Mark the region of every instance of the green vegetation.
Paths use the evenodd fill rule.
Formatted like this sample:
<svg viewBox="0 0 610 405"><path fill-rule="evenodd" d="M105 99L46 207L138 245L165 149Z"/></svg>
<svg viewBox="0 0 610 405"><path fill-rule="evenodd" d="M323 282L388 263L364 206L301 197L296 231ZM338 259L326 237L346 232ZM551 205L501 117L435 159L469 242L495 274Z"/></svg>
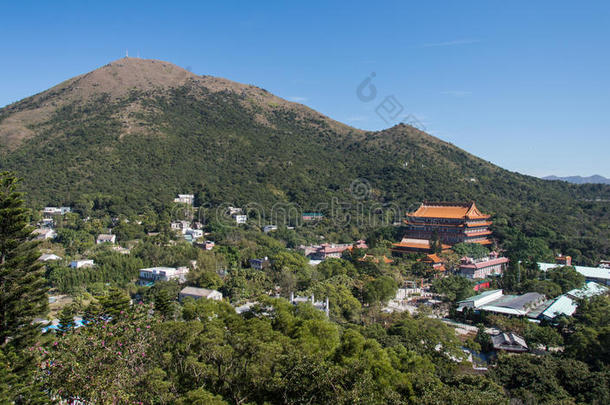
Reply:
<svg viewBox="0 0 610 405"><path fill-rule="evenodd" d="M87 239L110 225L130 224L123 240L133 244L130 253L120 253L107 246L75 247L76 238L42 243L46 249L65 252L68 258L84 256L95 258L95 269L67 269L64 262L46 264L46 281L38 259L37 246L28 240L27 214L11 176L5 176L0 201L0 246L5 260L0 267L3 282L33 300L14 303L22 313L5 306L6 329L0 353L0 403L48 403L52 399L80 398L93 403L220 404L386 403L391 404L505 404L518 400L528 403L606 403L609 397L608 386L610 297L603 296L581 302L573 319L561 319L556 326L500 316L485 316L477 320L478 333L462 342L451 327L421 310L419 315L382 313L382 304L396 293L397 286L421 271L418 257L397 259L391 263L361 260L364 252L356 249L340 259L331 259L312 267L302 254L286 248L297 239L308 240L322 224L289 232L283 229L265 236L257 227L231 228L208 228L217 245L213 251L204 251L175 237L163 226L168 217L164 214L119 218L67 216L59 223L62 230L80 232ZM521 334L532 347L542 346L545 355L500 356L488 374L473 374L470 363L464 362L463 346L485 351L491 346L484 324ZM189 283L221 290L226 300L176 300L181 285L176 282L159 282L151 287L135 287L138 267L154 265L190 266ZM535 282L559 292L580 286L582 279L569 267L542 274L524 261L525 279L516 279L518 289ZM46 315L46 282L57 291L69 292L74 299L58 312L58 330L41 335L32 318ZM471 281L455 276L434 280L432 288L453 302L473 293ZM292 293L330 300L330 317L308 303L293 305L283 298L271 298L276 292L285 297ZM383 229L378 231L375 247L366 251L375 257L389 255ZM264 256L271 258L271 267L261 271L249 267L249 259ZM254 302L250 311L239 316L231 304ZM141 234L144 229L160 232L133 242L132 235ZM86 325L76 329L74 315L82 317ZM563 345L564 352L551 350Z"/></svg>
<svg viewBox="0 0 610 405"><path fill-rule="evenodd" d="M194 83L162 91L134 91L119 100L103 95L57 109L47 121L31 128L37 135L14 150L0 150L0 169L18 169L23 177L30 205L71 204L85 217L97 212L113 216L139 214L149 210L160 213L178 192L192 191L208 223L216 220L216 207L222 204L251 207L252 218L264 218L279 225L294 225L299 215L286 215L289 205L299 211L323 211L328 228L327 236L350 233L355 228L362 232L375 232L380 226L392 223L422 200L475 200L482 210L494 215L494 232L502 244L515 244L513 251L533 252L539 257L549 256L553 250L571 255L576 262L592 264L610 253L608 226L610 215L606 201L610 198L610 187L605 185L575 185L541 180L500 169L453 146L404 125L373 133L365 133L336 125L314 114L306 115L285 105L252 107L248 96L228 91L212 92ZM141 130L128 134L119 119L131 104L143 106L130 115L140 123ZM353 196L349 187L355 179L365 179L369 189L364 196ZM142 237L142 229L126 224L118 228L120 238ZM0 117L35 106L24 102L0 111Z"/></svg>

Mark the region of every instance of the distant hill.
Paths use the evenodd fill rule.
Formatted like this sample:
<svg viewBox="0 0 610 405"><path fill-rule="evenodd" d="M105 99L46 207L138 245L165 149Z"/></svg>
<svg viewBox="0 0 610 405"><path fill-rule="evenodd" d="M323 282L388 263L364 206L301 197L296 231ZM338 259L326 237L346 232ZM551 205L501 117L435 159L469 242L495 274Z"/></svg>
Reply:
<svg viewBox="0 0 610 405"><path fill-rule="evenodd" d="M139 213L168 204L177 193L193 192L201 204L212 206L224 203L257 207L268 212L279 204L293 204L307 211L316 209L332 217L338 210L353 214L377 212L379 208L403 211L415 208L421 200L475 201L482 210L495 216L496 235L503 239L514 237L516 231L545 238L558 250L576 249L591 258L610 254L610 213L605 202L610 200L610 186L594 184L580 185L547 181L505 170L403 123L382 131L366 132L338 122L303 105L284 100L260 88L210 76L199 76L165 61L123 58L93 71L68 80L48 90L0 109L0 170L16 170L23 178L30 205L38 207L48 204L72 204L82 210L102 209L112 213ZM334 225L353 230L368 228L370 220L346 221Z"/></svg>
<svg viewBox="0 0 610 405"><path fill-rule="evenodd" d="M545 180L557 180L564 181L575 184L610 184L610 179L604 177L599 175L594 175L586 177L578 176L574 176L560 177L552 175L551 176L541 177Z"/></svg>

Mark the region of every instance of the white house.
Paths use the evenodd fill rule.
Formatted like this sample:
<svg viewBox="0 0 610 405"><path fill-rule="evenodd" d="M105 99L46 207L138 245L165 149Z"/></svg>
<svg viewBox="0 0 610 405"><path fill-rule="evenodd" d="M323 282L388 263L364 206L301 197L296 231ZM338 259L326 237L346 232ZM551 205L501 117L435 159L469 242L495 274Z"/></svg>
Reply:
<svg viewBox="0 0 610 405"><path fill-rule="evenodd" d="M237 224L245 224L247 221L247 215L241 214L237 215L235 215L235 220Z"/></svg>
<svg viewBox="0 0 610 405"><path fill-rule="evenodd" d="M57 237L57 232L52 229L48 228L38 228L33 231L33 234L36 235L35 238L37 240L44 240L53 239Z"/></svg>
<svg viewBox="0 0 610 405"><path fill-rule="evenodd" d="M75 269L82 268L94 267L95 265L94 260L90 260L88 259L86 260L77 260L73 261L70 263L70 267Z"/></svg>
<svg viewBox="0 0 610 405"><path fill-rule="evenodd" d="M178 194L178 197L174 199L174 202L177 203L181 203L191 205L195 204L194 203L194 195L190 194Z"/></svg>
<svg viewBox="0 0 610 405"><path fill-rule="evenodd" d="M44 215L58 215L56 214L63 215L70 212L71 212L71 207L44 207L43 212Z"/></svg>
<svg viewBox="0 0 610 405"><path fill-rule="evenodd" d="M212 290L203 288L189 287L185 287L180 291L179 296L179 300L183 300L184 298L189 297L196 299L204 298L214 300L220 301L223 297L222 293L216 290Z"/></svg>
<svg viewBox="0 0 610 405"><path fill-rule="evenodd" d="M230 217L231 216L242 213L242 209L241 208L229 206L228 209Z"/></svg>
<svg viewBox="0 0 610 405"><path fill-rule="evenodd" d="M48 254L44 253L46 254L42 254L38 260L43 262L52 261L62 260L63 259L59 256L54 254Z"/></svg>
<svg viewBox="0 0 610 405"><path fill-rule="evenodd" d="M181 232L184 236L190 228L190 222L188 221L183 220L181 221L176 221L171 223L170 226L173 231Z"/></svg>
<svg viewBox="0 0 610 405"><path fill-rule="evenodd" d="M154 267L150 268L144 268L139 270L139 276L141 280L145 282L148 281L154 282L157 281L164 281L177 280L180 282L184 282L188 273L189 269L186 267L173 268L171 267Z"/></svg>
<svg viewBox="0 0 610 405"><path fill-rule="evenodd" d="M191 235L193 239L197 239L203 237L204 232L202 231L204 230L196 229L188 229L186 232L186 234L190 234Z"/></svg>
<svg viewBox="0 0 610 405"><path fill-rule="evenodd" d="M96 244L109 243L113 244L116 243L116 235L110 234L99 234L96 240Z"/></svg>
<svg viewBox="0 0 610 405"><path fill-rule="evenodd" d="M265 225L263 229L264 233L268 233L272 231L275 231L279 228L275 225Z"/></svg>

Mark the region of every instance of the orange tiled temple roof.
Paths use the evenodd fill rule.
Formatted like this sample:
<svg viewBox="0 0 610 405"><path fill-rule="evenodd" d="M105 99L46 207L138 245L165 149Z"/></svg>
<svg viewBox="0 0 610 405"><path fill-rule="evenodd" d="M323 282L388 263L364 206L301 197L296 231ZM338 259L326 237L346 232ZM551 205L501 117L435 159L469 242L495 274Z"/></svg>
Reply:
<svg viewBox="0 0 610 405"><path fill-rule="evenodd" d="M409 217L447 218L458 219L486 219L491 216L484 214L479 211L474 202L463 203L429 202L425 201L421 205L415 212L408 214Z"/></svg>

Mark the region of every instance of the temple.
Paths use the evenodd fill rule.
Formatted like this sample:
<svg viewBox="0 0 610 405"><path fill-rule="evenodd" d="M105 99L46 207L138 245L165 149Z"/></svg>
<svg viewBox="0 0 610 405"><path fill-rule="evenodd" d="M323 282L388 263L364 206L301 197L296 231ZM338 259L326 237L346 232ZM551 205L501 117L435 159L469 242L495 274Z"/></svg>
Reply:
<svg viewBox="0 0 610 405"><path fill-rule="evenodd" d="M437 238L442 244L442 249L444 250L458 243L479 243L485 245L491 244L489 227L492 223L490 216L480 212L474 202L463 203L433 202L425 201L415 212L407 214L406 225L407 231L402 241L393 245L393 252L397 253L408 252L428 252L431 247L431 240Z"/></svg>

